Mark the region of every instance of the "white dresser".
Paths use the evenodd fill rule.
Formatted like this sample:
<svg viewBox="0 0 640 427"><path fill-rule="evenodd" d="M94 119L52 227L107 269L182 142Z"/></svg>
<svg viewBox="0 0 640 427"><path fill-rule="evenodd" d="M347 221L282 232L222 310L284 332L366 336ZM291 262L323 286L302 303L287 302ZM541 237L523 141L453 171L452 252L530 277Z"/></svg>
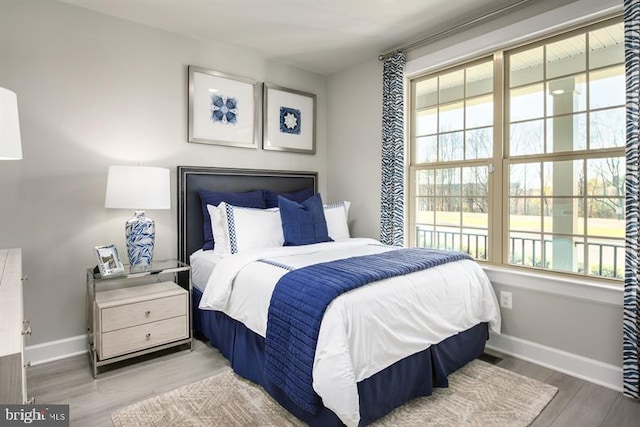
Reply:
<svg viewBox="0 0 640 427"><path fill-rule="evenodd" d="M23 307L22 272L21 249L0 249L0 404L22 404L27 402L26 374L24 358L24 334L30 334L30 327L25 327Z"/></svg>

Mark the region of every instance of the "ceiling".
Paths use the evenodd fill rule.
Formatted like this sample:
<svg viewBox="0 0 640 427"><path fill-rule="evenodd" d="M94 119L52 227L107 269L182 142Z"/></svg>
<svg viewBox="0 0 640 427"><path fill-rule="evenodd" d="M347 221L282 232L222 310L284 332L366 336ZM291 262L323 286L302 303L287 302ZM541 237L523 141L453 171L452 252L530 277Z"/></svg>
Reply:
<svg viewBox="0 0 640 427"><path fill-rule="evenodd" d="M377 56L385 52L521 1L509 0L61 0L63 2L193 38L228 44L255 51L269 59L321 74L328 75Z"/></svg>

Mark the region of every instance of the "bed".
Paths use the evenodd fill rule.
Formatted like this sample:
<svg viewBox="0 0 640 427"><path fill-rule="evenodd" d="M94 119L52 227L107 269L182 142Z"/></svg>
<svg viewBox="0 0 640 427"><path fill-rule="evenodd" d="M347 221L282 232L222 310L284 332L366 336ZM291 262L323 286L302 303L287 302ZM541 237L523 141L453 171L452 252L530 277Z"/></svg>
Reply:
<svg viewBox="0 0 640 427"><path fill-rule="evenodd" d="M192 264L193 290L193 324L197 334L204 337L226 357L236 373L259 384L279 403L297 417L312 426L365 425L385 415L414 397L430 395L434 387L446 387L448 375L483 353L489 328L499 332L500 319L497 301L486 276L474 261L459 259L400 277L387 278L344 293L329 304L318 333L317 348L312 365L312 392L319 403L315 406L294 393L268 369L275 364L271 355L274 339L268 338L267 318L273 324L272 316L276 302L269 306L269 297L275 298L275 282L307 270L300 267L316 262L363 260L377 257L382 263L400 253L371 239L337 238L332 241L286 248L278 247L245 252L222 257L201 249L206 243L202 228L211 220L204 215L199 191L236 194L266 189L274 193L299 194L306 191L316 194L318 177L315 172L248 170L179 166L178 171L178 249L180 261ZM282 359L295 371L304 355ZM430 283L431 292L424 295L414 293L426 283ZM394 326L389 326L407 313L411 320ZM259 280L268 276L272 285L258 285ZM439 302L427 310L425 298ZM439 320L429 320L435 313L444 316ZM383 285L395 280L397 288ZM265 206L263 215L273 216ZM330 206L324 210L328 220Z"/></svg>

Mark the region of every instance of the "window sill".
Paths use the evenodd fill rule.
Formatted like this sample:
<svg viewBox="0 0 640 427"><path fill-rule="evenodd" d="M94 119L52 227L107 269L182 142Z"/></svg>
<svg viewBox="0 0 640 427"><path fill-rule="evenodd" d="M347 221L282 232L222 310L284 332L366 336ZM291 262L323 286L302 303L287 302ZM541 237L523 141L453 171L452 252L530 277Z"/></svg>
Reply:
<svg viewBox="0 0 640 427"><path fill-rule="evenodd" d="M556 295L565 297L621 307L623 303L623 286L605 282L600 282L596 279L583 279L521 271L513 269L491 265L481 265L491 282L512 287L548 294Z"/></svg>

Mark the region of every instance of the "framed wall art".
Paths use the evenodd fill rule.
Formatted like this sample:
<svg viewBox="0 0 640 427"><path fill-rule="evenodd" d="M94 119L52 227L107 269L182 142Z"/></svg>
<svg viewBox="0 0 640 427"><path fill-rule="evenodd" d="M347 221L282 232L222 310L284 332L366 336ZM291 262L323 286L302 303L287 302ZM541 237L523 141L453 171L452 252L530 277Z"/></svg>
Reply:
<svg viewBox="0 0 640 427"><path fill-rule="evenodd" d="M189 123L188 136L188 142L233 146L248 148L257 148L260 138L260 89L257 82L249 79L193 66L188 66L189 96L188 119Z"/></svg>
<svg viewBox="0 0 640 427"><path fill-rule="evenodd" d="M316 113L316 95L309 93L265 83L263 90L263 150L285 151L311 154L315 153Z"/></svg>

